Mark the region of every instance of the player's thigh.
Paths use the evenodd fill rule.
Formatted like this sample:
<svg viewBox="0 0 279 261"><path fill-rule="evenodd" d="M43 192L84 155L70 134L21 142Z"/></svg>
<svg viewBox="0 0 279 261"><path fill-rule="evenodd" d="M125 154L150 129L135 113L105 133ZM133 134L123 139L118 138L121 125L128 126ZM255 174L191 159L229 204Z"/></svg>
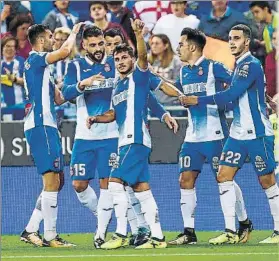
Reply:
<svg viewBox="0 0 279 261"><path fill-rule="evenodd" d="M50 172L58 173L63 170L63 158L62 151L59 134L57 129L52 127L46 126L39 126L26 131L25 134L28 143L30 147L31 153L39 173L42 174Z"/></svg>
<svg viewBox="0 0 279 261"><path fill-rule="evenodd" d="M254 169L259 177L270 173L273 173L276 167L276 164L274 156L274 137L272 136L266 136L254 140L248 141L247 140L247 145L251 163L253 164Z"/></svg>
<svg viewBox="0 0 279 261"><path fill-rule="evenodd" d="M150 148L140 144L132 144L130 145L124 146L119 149L119 162L118 167L113 168L110 177L112 178L116 178L120 179L125 182L130 186L132 186L139 182L139 178L146 164L145 160L148 159L150 152Z"/></svg>
<svg viewBox="0 0 279 261"><path fill-rule="evenodd" d="M184 142L179 153L179 161L180 173L182 173L188 171L194 171L200 173L205 160L205 158L199 151L199 144L194 143Z"/></svg>
<svg viewBox="0 0 279 261"><path fill-rule="evenodd" d="M80 140L76 139L74 142L72 153L71 162L71 167L70 172L72 181L73 180L90 180L94 178L96 169L96 156L94 146L94 141Z"/></svg>
<svg viewBox="0 0 279 261"><path fill-rule="evenodd" d="M101 147L97 149L96 153L97 163L97 168L99 179L108 179L110 176L111 170L113 165L116 163L117 159L118 143L118 139L109 139L107 140L101 141L102 145Z"/></svg>

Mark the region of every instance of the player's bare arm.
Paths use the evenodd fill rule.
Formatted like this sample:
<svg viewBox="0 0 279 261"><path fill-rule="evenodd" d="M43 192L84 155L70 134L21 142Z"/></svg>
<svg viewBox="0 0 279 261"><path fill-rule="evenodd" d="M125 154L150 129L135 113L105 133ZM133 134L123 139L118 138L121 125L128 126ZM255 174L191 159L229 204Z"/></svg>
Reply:
<svg viewBox="0 0 279 261"><path fill-rule="evenodd" d="M183 95L179 97L179 99L181 103L181 105L186 106L190 106L197 105L198 103L198 97L196 96L187 96Z"/></svg>
<svg viewBox="0 0 279 261"><path fill-rule="evenodd" d="M61 48L50 53L46 56L46 61L50 64L52 64L64 59L68 57L70 54L76 43L76 37L83 23L79 23L75 25L74 25L73 29L69 37L68 38L61 47Z"/></svg>
<svg viewBox="0 0 279 261"><path fill-rule="evenodd" d="M66 102L65 99L64 99L62 94L58 87L55 87L55 97L54 97L56 105L61 105Z"/></svg>
<svg viewBox="0 0 279 261"><path fill-rule="evenodd" d="M145 25L141 20L137 19L134 21L131 19L130 19L132 27L136 36L137 43L138 59L138 65L141 69L146 70L148 67L147 50L145 42L143 36L142 31Z"/></svg>
<svg viewBox="0 0 279 261"><path fill-rule="evenodd" d="M81 91L84 91L86 87L91 86L93 85L94 81L103 82L105 79L105 77L100 73L96 75L94 75L79 82L78 87Z"/></svg>
<svg viewBox="0 0 279 261"><path fill-rule="evenodd" d="M109 123L114 121L115 119L115 112L114 110L110 110L101 115L93 116L87 118L86 123L87 128L90 129L93 124L96 123Z"/></svg>

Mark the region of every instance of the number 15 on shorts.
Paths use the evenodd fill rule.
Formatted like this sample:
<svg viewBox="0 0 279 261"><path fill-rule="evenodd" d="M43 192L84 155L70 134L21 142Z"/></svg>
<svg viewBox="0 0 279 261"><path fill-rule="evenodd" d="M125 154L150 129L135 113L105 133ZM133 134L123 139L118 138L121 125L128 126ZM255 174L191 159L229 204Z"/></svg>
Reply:
<svg viewBox="0 0 279 261"><path fill-rule="evenodd" d="M71 176L85 176L86 173L85 168L85 164L76 164L72 166L71 165L71 170L70 172Z"/></svg>

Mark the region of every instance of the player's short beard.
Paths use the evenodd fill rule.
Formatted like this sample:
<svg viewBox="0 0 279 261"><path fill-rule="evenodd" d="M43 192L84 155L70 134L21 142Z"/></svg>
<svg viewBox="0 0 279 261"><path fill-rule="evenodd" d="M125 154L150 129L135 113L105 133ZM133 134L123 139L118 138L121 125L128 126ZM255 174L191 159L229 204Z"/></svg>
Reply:
<svg viewBox="0 0 279 261"><path fill-rule="evenodd" d="M102 54L102 55L101 59L97 60L99 59L96 59L95 54L94 52L93 54L88 52L87 55L93 62L95 62L99 63L103 60L105 52L106 51L101 52Z"/></svg>

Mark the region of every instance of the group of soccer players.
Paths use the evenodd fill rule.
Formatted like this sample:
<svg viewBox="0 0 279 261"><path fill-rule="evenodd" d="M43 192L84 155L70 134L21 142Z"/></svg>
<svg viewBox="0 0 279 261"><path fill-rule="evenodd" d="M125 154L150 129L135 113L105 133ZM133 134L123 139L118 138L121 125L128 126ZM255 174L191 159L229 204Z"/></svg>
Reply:
<svg viewBox="0 0 279 261"><path fill-rule="evenodd" d="M63 158L55 114L55 105L74 100L77 107L77 124L71 162L71 175L73 187L81 204L88 208L97 218L98 224L94 239L94 247L104 249L114 249L133 244L136 249L165 248L167 244L161 229L157 205L149 185L150 176L148 168L148 159L151 149L151 139L147 125L148 108L170 128L176 133L178 126L174 118L159 104L152 91L160 88L165 94L179 98L181 104L188 107L188 126L185 139L179 155L180 170L181 208L184 224L184 232L168 243L172 245L191 244L197 243L194 222L194 214L197 202L195 184L205 159L209 160L219 186L221 204L225 219L226 228L223 234L210 240L210 244L237 243L246 242L253 227L247 215L241 190L233 179L235 174L249 156L268 199L274 221L274 233L260 243L279 243L279 191L274 174L275 164L273 151L274 141L271 125L266 114L264 74L260 62L249 53L249 46L251 35L250 29L244 25L239 25L232 28L229 42L232 53L237 59L236 69L232 72L219 63L207 59L202 55L206 40L204 34L198 30L186 28L182 31L179 45L177 50L181 61L186 64L182 67L179 79L174 83L166 82L153 72L147 61L147 51L142 34L144 23L139 20L131 21L137 40L137 59L133 49L127 45L121 32L113 29L104 34L98 27L92 25L84 27L82 23L75 25L69 37L59 50L52 51L52 32L42 25L34 25L29 28L28 36L33 49L25 63L24 78L26 91L28 98L28 108L24 129L38 171L43 177L43 189L28 224L21 235L21 240L38 246L61 247L71 247L76 246L59 237L56 231L57 209L57 196L63 185ZM82 30L82 45L86 52L84 57L73 60L68 66L62 90L55 87L51 74L51 65L66 58L75 44L77 33ZM106 241L106 233L114 209L118 227L110 240ZM99 200L90 184L90 180L94 179L97 169L100 186L100 195ZM234 119L229 133L224 112L231 109L234 111ZM39 234L39 223L44 220L44 239ZM127 221L131 226L132 238L127 237ZM235 229L235 213L239 221L239 230Z"/></svg>

